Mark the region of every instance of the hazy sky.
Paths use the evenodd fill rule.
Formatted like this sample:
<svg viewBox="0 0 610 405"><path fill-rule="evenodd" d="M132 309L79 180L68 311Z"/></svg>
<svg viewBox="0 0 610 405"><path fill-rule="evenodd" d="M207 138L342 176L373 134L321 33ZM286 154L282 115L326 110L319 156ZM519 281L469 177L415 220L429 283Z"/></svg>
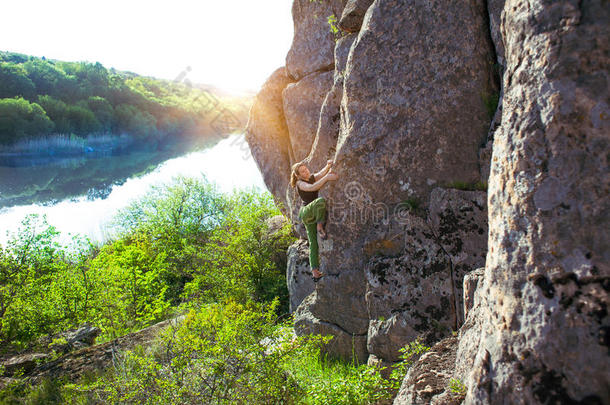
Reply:
<svg viewBox="0 0 610 405"><path fill-rule="evenodd" d="M20 0L3 2L0 24L0 50L17 52L61 60L99 62L106 67L132 71L142 75L174 79L190 65L191 69L187 76L192 82L210 83L229 90L257 90L276 67L284 66L285 56L291 44L293 30L290 0L174 0L170 1L110 0L97 1L81 0Z"/></svg>

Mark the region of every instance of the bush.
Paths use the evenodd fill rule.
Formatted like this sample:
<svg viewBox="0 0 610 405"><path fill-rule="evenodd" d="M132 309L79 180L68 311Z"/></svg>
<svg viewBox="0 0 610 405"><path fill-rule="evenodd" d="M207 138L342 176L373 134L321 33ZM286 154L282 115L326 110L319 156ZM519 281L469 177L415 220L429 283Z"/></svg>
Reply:
<svg viewBox="0 0 610 405"><path fill-rule="evenodd" d="M194 403L216 404L237 403L269 404L276 403L296 403L300 391L290 375L284 372L283 365L290 357L298 356L303 340L293 340L287 332L287 328L274 325L277 302L266 307L259 304L242 305L234 303L206 305L188 313L181 326L167 329L161 336L158 345L152 350L141 349L124 354L112 373L91 384L69 386L66 390L76 397L96 397L107 403L189 404Z"/></svg>

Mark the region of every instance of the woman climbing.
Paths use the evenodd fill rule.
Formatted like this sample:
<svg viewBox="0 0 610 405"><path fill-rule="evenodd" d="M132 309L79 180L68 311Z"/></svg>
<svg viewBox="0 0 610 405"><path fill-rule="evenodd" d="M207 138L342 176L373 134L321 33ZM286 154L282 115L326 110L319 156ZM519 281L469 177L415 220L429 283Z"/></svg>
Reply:
<svg viewBox="0 0 610 405"><path fill-rule="evenodd" d="M317 232L323 240L327 237L324 227L326 222L326 200L322 197L318 197L318 190L322 188L328 181L333 181L338 179L338 175L332 172L331 168L333 164L332 160L328 160L326 165L323 169L313 175L304 162L298 162L292 166L291 178L290 183L292 187L296 187L299 194L303 201L303 205L299 211L299 217L305 225L310 249L309 258L313 281L316 282L324 275L319 269Z"/></svg>

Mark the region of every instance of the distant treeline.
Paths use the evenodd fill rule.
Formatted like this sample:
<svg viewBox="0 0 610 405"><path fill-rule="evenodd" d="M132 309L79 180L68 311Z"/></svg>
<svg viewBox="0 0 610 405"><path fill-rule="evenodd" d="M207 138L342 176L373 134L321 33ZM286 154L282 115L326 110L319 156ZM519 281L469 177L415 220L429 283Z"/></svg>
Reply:
<svg viewBox="0 0 610 405"><path fill-rule="evenodd" d="M99 63L57 61L9 52L0 52L0 144L12 144L21 139L56 134L73 134L80 137L92 134L128 134L136 140L158 140L165 137L206 131L206 125L219 132L244 126L248 100L236 98L222 98L206 90L193 86L186 82L164 80L139 76L133 73L107 69Z"/></svg>

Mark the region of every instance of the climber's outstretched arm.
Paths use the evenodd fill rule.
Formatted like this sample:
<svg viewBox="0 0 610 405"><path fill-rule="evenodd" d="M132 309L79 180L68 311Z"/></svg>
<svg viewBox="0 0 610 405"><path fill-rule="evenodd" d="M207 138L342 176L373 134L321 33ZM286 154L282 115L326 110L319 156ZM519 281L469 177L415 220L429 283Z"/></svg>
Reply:
<svg viewBox="0 0 610 405"><path fill-rule="evenodd" d="M326 166L323 168L318 172L314 174L315 180L317 180L321 178L323 176L327 174L330 169L333 165L334 164L332 160L328 160Z"/></svg>
<svg viewBox="0 0 610 405"><path fill-rule="evenodd" d="M338 178L337 174L331 172L326 174L313 183L308 183L302 180L298 180L296 184L301 190L306 191L316 191L323 187L327 181L333 181Z"/></svg>

